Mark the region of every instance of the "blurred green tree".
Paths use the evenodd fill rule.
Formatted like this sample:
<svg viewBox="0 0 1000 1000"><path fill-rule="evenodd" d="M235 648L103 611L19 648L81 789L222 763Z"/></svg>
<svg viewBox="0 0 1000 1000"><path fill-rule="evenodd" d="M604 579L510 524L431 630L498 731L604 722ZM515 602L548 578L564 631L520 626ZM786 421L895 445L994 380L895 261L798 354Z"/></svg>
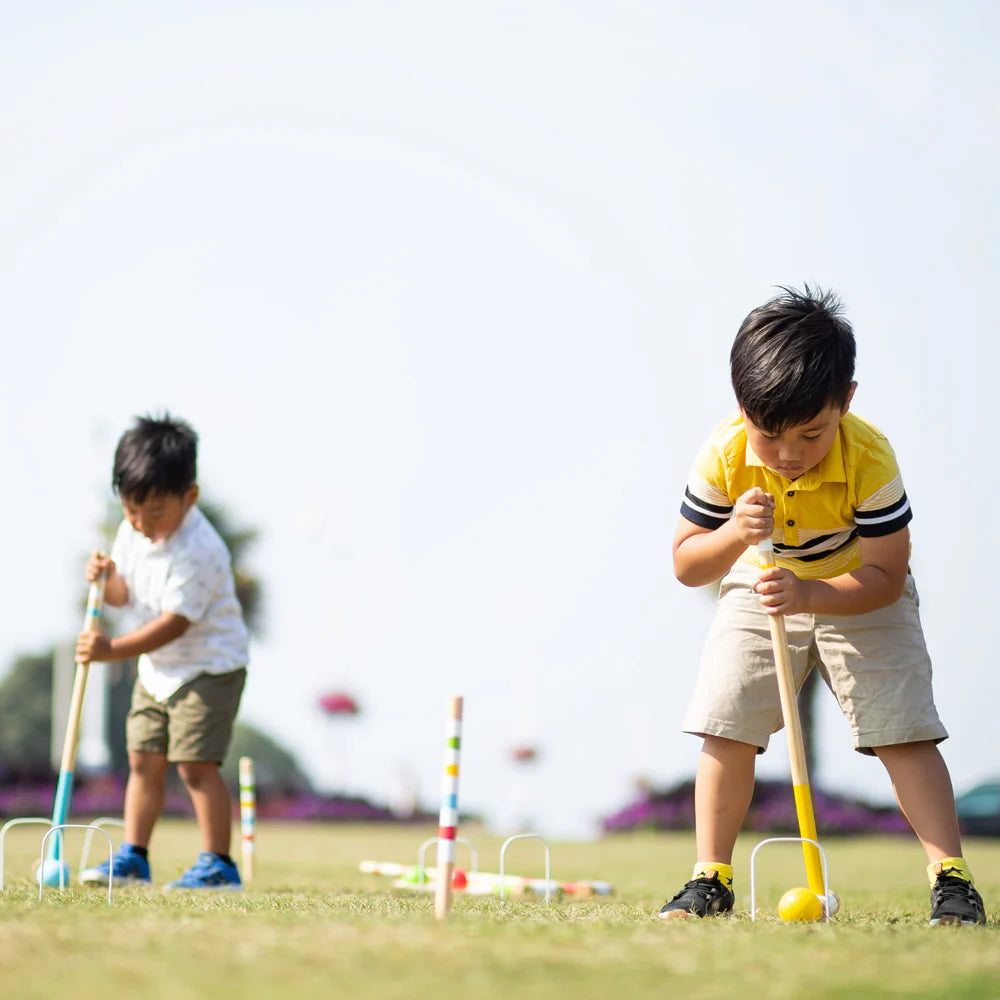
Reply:
<svg viewBox="0 0 1000 1000"><path fill-rule="evenodd" d="M49 653L28 654L17 657L0 687L0 773L16 770L17 774L24 777L47 776L51 774L50 750L53 655Z"/></svg>

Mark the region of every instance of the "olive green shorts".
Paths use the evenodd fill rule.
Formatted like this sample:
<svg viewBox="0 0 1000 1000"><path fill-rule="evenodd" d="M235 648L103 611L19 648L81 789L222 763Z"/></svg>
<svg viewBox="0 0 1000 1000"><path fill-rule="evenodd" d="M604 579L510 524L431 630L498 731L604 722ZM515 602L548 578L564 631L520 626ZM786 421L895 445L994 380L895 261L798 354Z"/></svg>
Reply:
<svg viewBox="0 0 1000 1000"><path fill-rule="evenodd" d="M165 703L156 702L137 678L134 686L131 705L126 724L127 747L131 751L165 754L169 762L224 762L229 749L235 720L246 678L246 668L222 674L200 674L177 690Z"/></svg>
<svg viewBox="0 0 1000 1000"><path fill-rule="evenodd" d="M933 701L932 669L919 618L917 594L912 576L908 576L902 597L890 606L863 614L848 616L798 614L785 617L791 664L797 691L814 665L836 697L849 727L855 750L871 755L874 747L948 738ZM715 616L704 647L695 691L683 721L683 730L699 736L714 735L758 746L763 753L771 734L783 728L769 623L752 588L760 573L753 566L738 562L721 583Z"/></svg>

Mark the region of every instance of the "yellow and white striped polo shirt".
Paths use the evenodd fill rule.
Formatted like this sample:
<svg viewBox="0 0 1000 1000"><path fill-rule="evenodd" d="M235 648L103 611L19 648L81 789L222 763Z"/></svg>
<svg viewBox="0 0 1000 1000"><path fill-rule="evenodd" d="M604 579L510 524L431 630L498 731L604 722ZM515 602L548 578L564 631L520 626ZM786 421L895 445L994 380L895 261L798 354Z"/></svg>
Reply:
<svg viewBox="0 0 1000 1000"><path fill-rule="evenodd" d="M749 446L741 416L737 411L714 430L696 459L681 508L682 517L700 526L716 530L731 517L736 499L749 489L757 486L775 497L775 528L773 538L777 563L804 579L829 578L861 567L859 537L877 537L901 530L913 517L892 449L884 435L873 426L849 411L842 419L832 447L820 463L795 480L789 480L765 466ZM740 558L755 565L756 552L751 548Z"/></svg>

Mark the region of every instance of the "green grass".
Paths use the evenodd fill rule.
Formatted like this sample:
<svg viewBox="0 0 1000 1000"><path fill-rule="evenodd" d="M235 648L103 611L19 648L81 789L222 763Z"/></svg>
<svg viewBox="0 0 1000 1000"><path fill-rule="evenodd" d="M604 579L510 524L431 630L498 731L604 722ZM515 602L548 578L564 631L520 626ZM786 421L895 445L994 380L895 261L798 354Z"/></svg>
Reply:
<svg viewBox="0 0 1000 1000"><path fill-rule="evenodd" d="M749 854L758 837L741 841L736 862L738 915L728 919L663 923L653 918L661 903L689 877L694 838L688 834L623 836L591 843L552 843L553 878L608 880L617 889L614 897L570 902L457 896L447 922L434 921L431 896L392 891L388 879L358 872L361 859L415 863L420 842L436 833L431 829L260 824L255 884L244 894L166 894L158 890L118 890L110 907L102 892L47 889L41 903L29 873L41 834L20 830L7 835L6 891L0 895L0 991L19 1000L56 997L90 998L273 998L356 997L360 998L515 997L527 1000L693 996L701 1000L876 997L976 998L1000 996L1000 951L995 917L985 929L927 928L928 891L920 848L908 839L826 840L832 885L842 898L842 911L831 925L783 925L773 913L780 892L805 880L799 845L771 845L758 855L758 920L748 918ZM157 886L183 869L199 849L194 823L162 823L153 845ZM988 906L1000 900L1000 842L983 840L965 846ZM527 840L508 848L507 870L530 876L543 875L542 848ZM500 840L478 830L462 829L478 848L480 869L497 871ZM78 856L79 841L70 844L70 858Z"/></svg>

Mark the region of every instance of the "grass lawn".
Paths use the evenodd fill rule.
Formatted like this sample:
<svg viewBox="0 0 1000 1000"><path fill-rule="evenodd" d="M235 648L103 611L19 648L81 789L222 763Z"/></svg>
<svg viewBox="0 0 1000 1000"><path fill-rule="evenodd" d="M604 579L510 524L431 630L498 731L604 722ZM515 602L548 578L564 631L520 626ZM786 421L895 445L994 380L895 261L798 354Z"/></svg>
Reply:
<svg viewBox="0 0 1000 1000"><path fill-rule="evenodd" d="M10 998L199 998L419 998L443 997L600 998L663 996L770 998L922 997L947 999L1000 997L1000 940L995 916L986 929L927 928L928 894L921 849L909 838L826 840L831 882L843 904L832 924L785 925L773 914L782 891L805 881L799 845L770 845L758 855L758 920L749 917L749 855L758 838L741 840L736 860L738 913L734 918L666 923L653 919L664 898L677 890L690 874L694 838L689 834L636 834L583 843L551 843L552 876L559 880L606 880L616 888L614 896L571 901L456 896L448 921L435 922L431 896L391 890L389 879L359 872L362 859L416 863L419 845L437 832L430 828L260 823L254 884L240 894L166 894L157 888L191 863L199 847L194 821L162 822L153 845L154 890L116 890L111 906L101 891L48 889L41 902L29 875L41 833L18 829L7 835L5 892L0 895L0 990ZM989 910L1000 901L1000 841L980 840L965 845ZM542 845L522 840L507 849L507 871L542 877ZM498 871L500 839L465 827L458 832L474 842L481 871ZM68 845L75 866L79 840ZM460 844L458 864L465 865L468 854Z"/></svg>

